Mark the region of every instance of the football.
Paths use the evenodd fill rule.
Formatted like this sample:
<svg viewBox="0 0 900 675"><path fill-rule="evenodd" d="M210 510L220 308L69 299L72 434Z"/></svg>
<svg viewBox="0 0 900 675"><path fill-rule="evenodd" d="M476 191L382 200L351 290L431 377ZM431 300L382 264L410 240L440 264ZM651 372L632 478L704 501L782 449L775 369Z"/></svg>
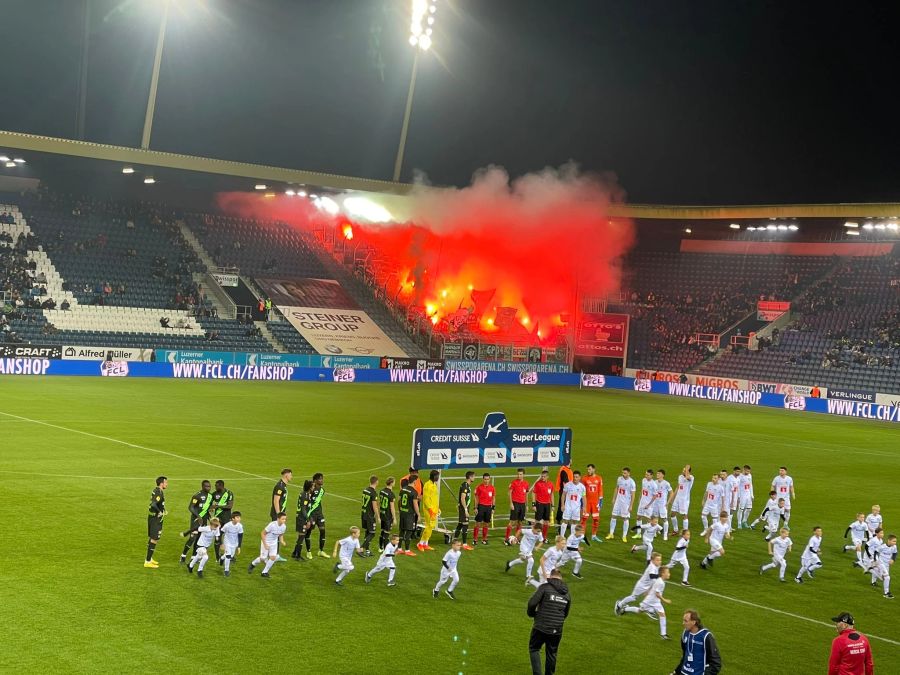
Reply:
<svg viewBox="0 0 900 675"><path fill-rule="evenodd" d="M511 535L507 540L508 544L512 546L512 545L516 545L519 543L517 538L515 535Z"/></svg>

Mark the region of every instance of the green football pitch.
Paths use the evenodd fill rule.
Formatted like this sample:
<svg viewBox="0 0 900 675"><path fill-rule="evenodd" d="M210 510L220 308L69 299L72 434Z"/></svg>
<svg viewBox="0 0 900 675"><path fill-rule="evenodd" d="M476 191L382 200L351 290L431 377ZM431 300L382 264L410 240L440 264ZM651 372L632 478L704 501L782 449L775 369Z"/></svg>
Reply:
<svg viewBox="0 0 900 675"><path fill-rule="evenodd" d="M833 630L829 618L848 610L871 640L879 672L900 672L900 601L887 601L841 551L844 530L856 514L880 502L888 531L900 531L900 433L897 426L779 410L757 409L622 392L535 387L409 386L1 377L0 382L0 504L3 641L0 669L7 672L94 672L303 671L345 673L527 673L529 628L523 567L502 571L515 551L502 545L502 530L493 530L490 545L462 554L457 600L431 598L443 544L434 552L397 560L397 586L388 589L384 573L365 586L362 575L376 560L359 558L343 588L334 586L330 560L277 563L269 580L246 574L246 564L257 554L259 531L266 525L272 487L282 467L292 467L291 506L303 479L320 470L325 474L328 549L359 520L359 496L370 474L401 477L409 463L412 430L418 426L480 426L486 411L503 410L513 426L572 426L574 467L595 463L606 485L600 532L608 530L611 490L621 467L666 469L672 482L683 464L692 463L697 477L692 505L691 588L667 585L670 642L661 642L657 624L640 615L614 616L613 601L628 594L644 564L620 539L586 548L582 581L565 574L574 601L559 654L559 672L669 673L678 661L681 610L696 607L719 641L726 673L825 672ZM753 465L757 512L780 463L788 466L796 485L788 575L792 577L813 524L824 527L823 567L808 584L779 583L773 571L761 577L757 568L768 559L761 533L739 530L711 571L697 565L706 549L699 535L700 497L710 472L740 463ZM224 479L236 494L236 508L244 512L245 546L230 579L212 562L201 580L178 565L189 498L204 479ZM157 550L158 569L144 569L147 505L155 476L170 476L164 534ZM498 515L505 515L507 478L498 479ZM452 495L442 492L443 511L455 512ZM668 560L675 539L657 543Z"/></svg>

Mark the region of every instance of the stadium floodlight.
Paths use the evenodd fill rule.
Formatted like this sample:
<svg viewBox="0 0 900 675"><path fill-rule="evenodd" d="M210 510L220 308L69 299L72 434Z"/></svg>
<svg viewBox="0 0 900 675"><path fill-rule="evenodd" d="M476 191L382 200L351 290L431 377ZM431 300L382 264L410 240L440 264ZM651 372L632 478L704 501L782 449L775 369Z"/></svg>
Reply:
<svg viewBox="0 0 900 675"><path fill-rule="evenodd" d="M126 166L122 168L122 173L127 175L135 173L134 167Z"/></svg>
<svg viewBox="0 0 900 675"><path fill-rule="evenodd" d="M4 165L8 168L15 168L17 165L12 161L7 161Z"/></svg>
<svg viewBox="0 0 900 675"><path fill-rule="evenodd" d="M685 233L690 234L692 233L692 229L690 228L685 228L684 231Z"/></svg>
<svg viewBox="0 0 900 675"><path fill-rule="evenodd" d="M849 230L845 233L848 235L853 236L860 236L860 232L857 230Z"/></svg>
<svg viewBox="0 0 900 675"><path fill-rule="evenodd" d="M0 155L0 162L6 163L7 162L11 161L10 157L9 157L5 155Z"/></svg>
<svg viewBox="0 0 900 675"><path fill-rule="evenodd" d="M314 203L317 208L331 215L336 215L340 212L340 208L334 200L326 196L322 196L317 198Z"/></svg>
<svg viewBox="0 0 900 675"><path fill-rule="evenodd" d="M740 230L740 224L735 223L731 223L729 226L730 229L735 230Z"/></svg>
<svg viewBox="0 0 900 675"><path fill-rule="evenodd" d="M872 223L866 223L863 225L863 229L868 230L872 230L874 227Z"/></svg>
<svg viewBox="0 0 900 675"><path fill-rule="evenodd" d="M896 222L890 222L887 224L887 228L894 231L898 230L898 223Z"/></svg>
<svg viewBox="0 0 900 675"><path fill-rule="evenodd" d="M306 191L302 190L298 190L296 194L298 195L296 196L303 198L307 197L307 195Z"/></svg>
<svg viewBox="0 0 900 675"><path fill-rule="evenodd" d="M885 230L886 228L885 224L883 223L878 223L874 225L874 228L877 230Z"/></svg>
<svg viewBox="0 0 900 675"><path fill-rule="evenodd" d="M777 226L773 224L770 224L766 226L766 230L773 231L777 229Z"/></svg>
<svg viewBox="0 0 900 675"><path fill-rule="evenodd" d="M262 191L267 189L267 185L265 184L259 183L254 186L254 190Z"/></svg>
<svg viewBox="0 0 900 675"><path fill-rule="evenodd" d="M384 207L365 197L346 197L342 203L344 211L348 216L368 221L372 223L384 223L393 221L393 217L389 211Z"/></svg>
<svg viewBox="0 0 900 675"><path fill-rule="evenodd" d="M285 195L289 197L291 197L295 196L296 192L292 189L288 189L285 191Z"/></svg>
<svg viewBox="0 0 900 675"><path fill-rule="evenodd" d="M147 176L143 179L144 184L155 184L155 178L152 176Z"/></svg>
<svg viewBox="0 0 900 675"><path fill-rule="evenodd" d="M22 164L26 163L26 160L22 158L16 158L12 161L16 164Z"/></svg>
<svg viewBox="0 0 900 675"><path fill-rule="evenodd" d="M845 222L843 226L846 228L858 228L859 226L857 222L856 222L849 221Z"/></svg>
<svg viewBox="0 0 900 675"><path fill-rule="evenodd" d="M401 131L400 140L394 166L393 181L398 182L400 178L413 100L418 69L419 53L427 51L433 46L433 30L437 8L436 0L411 0L411 19L409 39L409 43L415 50L407 99Z"/></svg>
<svg viewBox="0 0 900 675"><path fill-rule="evenodd" d="M747 231L751 231L752 232L756 230L756 227L751 225L746 228Z"/></svg>
<svg viewBox="0 0 900 675"><path fill-rule="evenodd" d="M798 231L799 229L800 228L796 225L792 224L788 226L788 230L793 231Z"/></svg>
<svg viewBox="0 0 900 675"><path fill-rule="evenodd" d="M786 231L788 230L788 226L787 225L779 224L776 228L780 231Z"/></svg>

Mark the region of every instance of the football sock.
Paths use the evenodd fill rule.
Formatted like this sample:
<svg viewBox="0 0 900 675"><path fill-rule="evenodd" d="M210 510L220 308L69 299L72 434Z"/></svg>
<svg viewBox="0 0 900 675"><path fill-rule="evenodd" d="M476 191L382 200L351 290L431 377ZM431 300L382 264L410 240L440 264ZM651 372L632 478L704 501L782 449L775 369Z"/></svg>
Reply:
<svg viewBox="0 0 900 675"><path fill-rule="evenodd" d="M525 562L521 558L517 558L512 560L508 563L510 567L511 567L522 564Z"/></svg>
<svg viewBox="0 0 900 675"><path fill-rule="evenodd" d="M671 519L672 528L673 530L677 530L678 526L678 520L676 516L672 516Z"/></svg>
<svg viewBox="0 0 900 675"><path fill-rule="evenodd" d="M685 517L682 522L683 528L684 529L689 529L689 521L687 517Z"/></svg>
<svg viewBox="0 0 900 675"><path fill-rule="evenodd" d="M275 561L270 558L268 560L267 558L264 568L263 573L268 573L273 565L274 565Z"/></svg>
<svg viewBox="0 0 900 675"><path fill-rule="evenodd" d="M230 565L232 560L232 556L228 555L227 555L225 556L224 557L224 569L227 573L230 569Z"/></svg>
<svg viewBox="0 0 900 675"><path fill-rule="evenodd" d="M574 570L572 571L576 574L578 574L580 570L583 563L583 559L578 559L575 563Z"/></svg>
<svg viewBox="0 0 900 675"><path fill-rule="evenodd" d="M209 558L208 554L203 556L201 557L199 562L198 571L202 571L204 568Z"/></svg>
<svg viewBox="0 0 900 675"><path fill-rule="evenodd" d="M321 528L319 531L319 550L322 551L324 550L326 538L325 529Z"/></svg>
<svg viewBox="0 0 900 675"><path fill-rule="evenodd" d="M563 522L560 526L560 536L565 536L568 525L567 523Z"/></svg>
<svg viewBox="0 0 900 675"><path fill-rule="evenodd" d="M468 529L468 524L465 524L461 525L462 530L460 536L461 536L461 540L464 545L467 543Z"/></svg>
<svg viewBox="0 0 900 675"><path fill-rule="evenodd" d="M627 537L628 535L629 530L630 526L630 519L626 519L621 522L623 522L623 526L622 531L623 537Z"/></svg>
<svg viewBox="0 0 900 675"><path fill-rule="evenodd" d="M640 611L639 607L633 606L623 607L624 612L629 613L639 613Z"/></svg>
<svg viewBox="0 0 900 675"><path fill-rule="evenodd" d="M663 525L663 534L664 538L667 538L669 533L669 524L668 520L664 520Z"/></svg>
<svg viewBox="0 0 900 675"><path fill-rule="evenodd" d="M594 517L592 520L592 536L596 536L599 529L599 526L600 522L599 517Z"/></svg>
<svg viewBox="0 0 900 675"><path fill-rule="evenodd" d="M304 534L304 541L307 552L311 552L311 536L310 531L306 531L308 532Z"/></svg>
<svg viewBox="0 0 900 675"><path fill-rule="evenodd" d="M526 575L530 578L533 574L534 558L530 556L527 560L526 571Z"/></svg>
<svg viewBox="0 0 900 675"><path fill-rule="evenodd" d="M703 525L704 531L708 530L709 524L708 519L706 515L702 513L701 518Z"/></svg>
<svg viewBox="0 0 900 675"><path fill-rule="evenodd" d="M614 535L615 531L616 522L615 518L611 518L610 521L610 525L609 534L610 536ZM545 529L545 533L546 535L546 531Z"/></svg>
<svg viewBox="0 0 900 675"><path fill-rule="evenodd" d="M447 590L450 592L454 590L458 583L458 579L457 578L453 578Z"/></svg>
<svg viewBox="0 0 900 675"><path fill-rule="evenodd" d="M659 614L660 630L660 635L666 635L666 615L663 613Z"/></svg>
<svg viewBox="0 0 900 675"><path fill-rule="evenodd" d="M543 525L542 530L543 538L546 539L548 535L549 524L545 522Z"/></svg>
<svg viewBox="0 0 900 675"><path fill-rule="evenodd" d="M372 538L373 538L375 533L367 532L364 540L362 548L367 551L369 551Z"/></svg>
<svg viewBox="0 0 900 675"><path fill-rule="evenodd" d="M393 582L396 571L397 570L394 567L390 568L389 567L388 583L392 583Z"/></svg>
<svg viewBox="0 0 900 675"><path fill-rule="evenodd" d="M152 541L148 543L146 561L149 562L153 555L157 544Z"/></svg>
<svg viewBox="0 0 900 675"><path fill-rule="evenodd" d="M505 539L509 539L511 531L511 526L509 525L507 525L505 535Z"/></svg>

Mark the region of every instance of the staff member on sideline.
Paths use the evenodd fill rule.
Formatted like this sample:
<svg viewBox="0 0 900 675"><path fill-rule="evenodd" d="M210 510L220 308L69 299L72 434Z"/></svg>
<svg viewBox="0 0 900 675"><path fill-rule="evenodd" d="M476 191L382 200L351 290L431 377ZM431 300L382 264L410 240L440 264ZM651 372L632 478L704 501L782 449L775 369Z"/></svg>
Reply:
<svg viewBox="0 0 900 675"><path fill-rule="evenodd" d="M871 649L867 638L857 631L854 627L854 617L845 611L830 620L836 623L836 628L839 634L833 641L830 657L828 675L873 675L874 667Z"/></svg>
<svg viewBox="0 0 900 675"><path fill-rule="evenodd" d="M687 609L683 615L683 621L684 631L681 638L682 658L672 675L716 675L721 671L722 663L715 639L711 632L703 626L697 610Z"/></svg>
<svg viewBox="0 0 900 675"><path fill-rule="evenodd" d="M567 585L562 581L560 569L553 569L550 573L547 582L541 585L529 600L526 613L535 620L530 636L529 649L533 675L542 675L540 652L542 645L545 649L545 675L555 674L558 647L562 637L563 624L570 611L571 603Z"/></svg>

